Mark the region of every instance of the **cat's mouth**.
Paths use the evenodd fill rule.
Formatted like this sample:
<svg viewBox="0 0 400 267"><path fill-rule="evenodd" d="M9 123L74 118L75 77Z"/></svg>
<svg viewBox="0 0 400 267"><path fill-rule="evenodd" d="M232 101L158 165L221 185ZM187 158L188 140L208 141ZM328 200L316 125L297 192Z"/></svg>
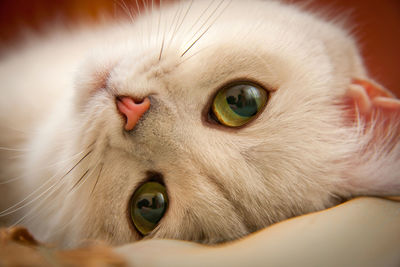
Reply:
<svg viewBox="0 0 400 267"><path fill-rule="evenodd" d="M130 199L128 209L129 219L135 229L141 236L145 236L151 233L158 225L164 216L168 208L168 193L167 188L164 182L163 176L160 172L148 171L146 174L147 178L138 186Z"/></svg>

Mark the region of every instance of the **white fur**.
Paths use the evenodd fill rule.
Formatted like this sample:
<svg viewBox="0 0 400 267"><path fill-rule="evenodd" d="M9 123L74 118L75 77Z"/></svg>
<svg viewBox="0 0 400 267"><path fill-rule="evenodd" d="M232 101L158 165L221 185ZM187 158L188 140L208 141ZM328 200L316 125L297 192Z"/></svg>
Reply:
<svg viewBox="0 0 400 267"><path fill-rule="evenodd" d="M3 210L30 195L24 203L37 198L17 212L4 217L25 225L41 239L71 246L87 238L104 239L115 245L137 240L140 236L133 230L127 215L129 199L139 183L146 179L146 172L153 171L163 174L170 200L169 209L157 228L148 236L184 239L212 243L235 239L285 218L329 207L348 197L361 194L394 194L400 192L400 178L398 121L392 121L392 139L383 139L390 134L385 132L376 146L371 145L375 130L366 130L362 121L356 126L345 119L344 97L352 78L367 78L357 48L348 33L333 25L296 7L270 1L196 1L179 3L144 16L134 23L128 21L68 32L58 29L43 39L33 40L23 47L3 55L0 65L0 78L3 94L0 100L0 146L24 149L20 151L1 151L1 180L21 176L20 181L0 186L7 194L0 206ZM251 79L271 91L271 98L264 112L256 119L243 128L234 130L213 126L202 119L204 110L215 92L227 83L236 79ZM122 118L116 110L115 95L151 96L151 108L131 133L124 132ZM74 185L86 171L86 177L73 189ZM10 159L15 155L20 156L13 165ZM68 171L90 151L77 167Z"/></svg>

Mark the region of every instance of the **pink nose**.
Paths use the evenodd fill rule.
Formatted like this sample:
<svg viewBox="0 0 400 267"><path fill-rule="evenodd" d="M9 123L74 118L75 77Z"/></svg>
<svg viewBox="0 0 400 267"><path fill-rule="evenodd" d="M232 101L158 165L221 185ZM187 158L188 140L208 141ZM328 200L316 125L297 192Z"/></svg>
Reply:
<svg viewBox="0 0 400 267"><path fill-rule="evenodd" d="M145 98L142 102L136 101L130 97L119 97L117 100L117 106L119 111L126 117L126 121L124 129L127 131L133 130L139 120L148 109L149 109L150 105L150 101L148 97Z"/></svg>

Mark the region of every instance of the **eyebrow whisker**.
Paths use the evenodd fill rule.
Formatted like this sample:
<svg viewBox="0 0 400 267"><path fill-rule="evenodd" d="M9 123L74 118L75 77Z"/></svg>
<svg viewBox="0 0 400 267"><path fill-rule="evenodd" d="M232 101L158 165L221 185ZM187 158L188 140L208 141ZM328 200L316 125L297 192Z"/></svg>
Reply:
<svg viewBox="0 0 400 267"><path fill-rule="evenodd" d="M233 0L230 0L228 4L225 7L217 16L211 23L197 39L181 54L181 58L182 57L198 42L208 31L222 15L225 11L232 1ZM220 1L220 2L212 13L203 24L200 28L199 30L207 23L219 8L225 1L225 0Z"/></svg>

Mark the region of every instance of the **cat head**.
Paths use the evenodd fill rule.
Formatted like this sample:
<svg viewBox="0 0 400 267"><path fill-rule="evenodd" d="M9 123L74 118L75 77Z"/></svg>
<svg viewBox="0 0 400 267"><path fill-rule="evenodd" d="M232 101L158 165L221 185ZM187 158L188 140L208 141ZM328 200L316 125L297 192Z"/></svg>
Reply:
<svg viewBox="0 0 400 267"><path fill-rule="evenodd" d="M345 95L354 77L366 78L366 74L354 43L346 32L295 7L267 1L196 1L188 3L184 2L157 10L140 18L135 24L123 23L105 30L103 44L86 58L76 78L72 104L61 112L57 138L63 145L55 157L66 161L62 184L47 211L53 218L40 227L48 231L59 228L61 238L70 244L86 238L100 238L117 245L143 238L131 218L132 197L143 184L152 181L165 187L165 195L168 200L166 211L154 227L144 238L174 238L209 243L215 243L235 239L286 218L329 207L354 193L354 187L348 180L354 161L365 141L359 140L359 127L353 127L346 117ZM261 96L261 103L246 121L232 127L222 121L217 99L226 100L230 90L248 90ZM134 126L125 128L129 117L118 105L124 97L138 103L148 98L150 104ZM239 104L238 93L231 100Z"/></svg>

